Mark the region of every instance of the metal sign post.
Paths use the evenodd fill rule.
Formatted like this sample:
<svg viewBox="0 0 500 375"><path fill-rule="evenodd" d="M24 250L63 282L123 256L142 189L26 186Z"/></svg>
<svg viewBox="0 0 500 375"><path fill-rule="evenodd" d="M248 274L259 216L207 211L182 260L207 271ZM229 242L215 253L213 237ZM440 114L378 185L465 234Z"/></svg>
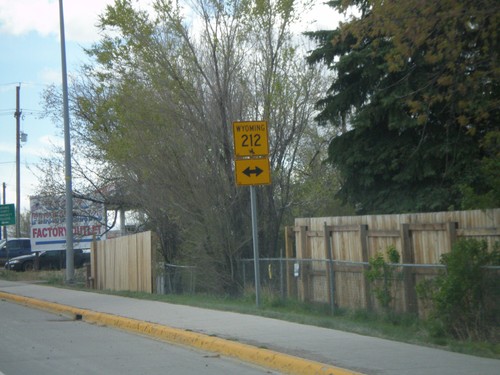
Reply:
<svg viewBox="0 0 500 375"><path fill-rule="evenodd" d="M258 232L257 215L256 194L254 186L250 186L251 207L252 227L253 244L254 260L255 283L256 301L256 305L258 309L260 306L260 280L259 257Z"/></svg>

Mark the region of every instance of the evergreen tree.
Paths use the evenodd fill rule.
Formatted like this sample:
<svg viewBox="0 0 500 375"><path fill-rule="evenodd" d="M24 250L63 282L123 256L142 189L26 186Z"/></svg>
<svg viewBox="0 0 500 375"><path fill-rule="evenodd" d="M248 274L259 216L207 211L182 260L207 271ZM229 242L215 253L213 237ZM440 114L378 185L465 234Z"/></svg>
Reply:
<svg viewBox="0 0 500 375"><path fill-rule="evenodd" d="M308 33L319 45L309 56L309 63L323 62L336 74L326 96L316 104L320 112L317 118L322 125L331 124L346 131L330 143L329 160L340 172L343 178L340 196L363 212L386 213L500 206L499 102L498 29L500 14L500 4L494 0L477 1L445 0L371 1L340 0L329 2L338 11L356 11L357 15L334 30Z"/></svg>

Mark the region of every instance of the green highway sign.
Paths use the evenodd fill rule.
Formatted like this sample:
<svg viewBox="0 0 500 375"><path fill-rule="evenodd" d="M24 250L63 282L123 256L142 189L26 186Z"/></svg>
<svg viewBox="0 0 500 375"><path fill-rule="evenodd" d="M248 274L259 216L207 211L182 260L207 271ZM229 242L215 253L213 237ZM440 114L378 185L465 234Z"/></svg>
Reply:
<svg viewBox="0 0 500 375"><path fill-rule="evenodd" d="M0 226L13 225L16 223L15 212L15 205L13 204L2 204L4 205L0 205Z"/></svg>

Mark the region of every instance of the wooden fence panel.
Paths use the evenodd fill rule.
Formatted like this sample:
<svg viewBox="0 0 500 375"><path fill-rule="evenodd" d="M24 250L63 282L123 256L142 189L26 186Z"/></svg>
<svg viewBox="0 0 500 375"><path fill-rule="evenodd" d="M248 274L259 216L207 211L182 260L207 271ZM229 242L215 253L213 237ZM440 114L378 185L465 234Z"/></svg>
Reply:
<svg viewBox="0 0 500 375"><path fill-rule="evenodd" d="M384 253L389 246L394 246L401 255L401 264L439 265L442 255L451 251L452 245L457 239L466 238L485 239L491 249L500 238L500 209L388 215L373 215L342 217L300 218L295 219L295 251L297 259L323 260L323 262L302 263L300 275L296 279L299 298L305 301L330 302L333 295L335 306L350 308L364 308L379 307L370 290L370 286L364 274L368 260L379 252ZM395 273L400 277L394 281L395 310L425 314L425 309L417 298L415 287L421 281L436 274L439 268L400 267ZM365 262L364 266L342 266L337 262L334 267L328 267L329 254L325 250L330 240L332 261ZM331 291L330 274L333 270L333 289ZM291 232L287 230L287 238L291 236ZM287 255L293 252L288 250Z"/></svg>
<svg viewBox="0 0 500 375"><path fill-rule="evenodd" d="M118 290L137 291L153 293L156 286L155 278L154 265L155 242L151 231L137 234L105 240L94 243L91 250L91 273L93 280L93 284L96 289L105 290Z"/></svg>
<svg viewBox="0 0 500 375"><path fill-rule="evenodd" d="M137 237L133 236L127 236L128 240L127 263L127 268L129 269L128 276L128 281L127 290L142 290L139 286L139 272L140 266L138 262L138 257L144 250L135 245L141 244L141 241L137 241Z"/></svg>

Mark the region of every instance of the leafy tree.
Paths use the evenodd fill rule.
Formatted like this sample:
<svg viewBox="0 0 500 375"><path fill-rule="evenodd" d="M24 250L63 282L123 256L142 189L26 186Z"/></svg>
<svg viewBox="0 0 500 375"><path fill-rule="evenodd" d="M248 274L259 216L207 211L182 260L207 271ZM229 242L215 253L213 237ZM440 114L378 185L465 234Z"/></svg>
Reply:
<svg viewBox="0 0 500 375"><path fill-rule="evenodd" d="M301 140L301 144L297 151L297 160L291 178L291 184L290 189L294 192L290 204L291 208L290 212L291 220L296 217L319 217L351 215L355 212L351 207L343 205L337 197L332 192L338 188L339 184L338 174L336 170L331 168L325 161L327 157L327 146L336 133L335 129L313 127L306 129L307 135Z"/></svg>
<svg viewBox="0 0 500 375"><path fill-rule="evenodd" d="M71 117L71 137L73 145L71 157L72 161L72 184L74 197L104 204L108 213L108 221L100 224L107 225L106 231L112 230L115 226L118 216L118 211L122 209L130 209L130 205L126 201L126 197L122 188L122 184L116 171L105 159L101 150L87 138L87 133L83 129L81 116ZM64 148L53 144L52 154L41 158L41 162L35 166L34 172L37 176L38 185L35 195L60 196L65 194L64 163ZM62 132L61 115L62 97L60 92L54 85L44 91L45 111L45 116L50 117L54 123L61 125ZM70 106L73 113L77 112L77 106L74 101L70 101ZM89 118L90 113L85 113L85 118ZM109 214L114 212L114 216Z"/></svg>
<svg viewBox="0 0 500 375"><path fill-rule="evenodd" d="M465 207L472 208L480 201L485 205L496 206L500 204L498 159L499 87L498 45L499 5L495 0L477 1L449 0L436 2L430 0L422 1L334 0L328 4L340 11L355 10L357 15L334 30L307 34L318 42L318 47L308 57L311 63L324 62L336 75L326 96L316 104L320 112L317 118L322 125L330 124L349 130L331 141L328 158L340 171L342 178L341 197L357 207L359 212L390 212L434 210Z"/></svg>
<svg viewBox="0 0 500 375"><path fill-rule="evenodd" d="M166 261L194 264L202 271L196 280L208 289L233 292L237 287L238 258L252 256L249 197L248 189L235 186L233 159L232 120L268 119L270 126L272 185L258 189L260 242L263 256L278 254L278 244L282 236L280 229L287 215L293 195L291 184L294 168L298 161L298 150L313 122L313 104L324 89L320 68L309 69L289 28L298 14L294 2L282 1L261 2L202 0L191 2L187 13L171 0L154 1L154 12L141 11L130 0L118 0L100 17L101 41L87 51L93 61L85 67L72 89L72 106L80 145L94 151L96 158L105 162L120 187L124 203L145 213L146 224L160 234Z"/></svg>

